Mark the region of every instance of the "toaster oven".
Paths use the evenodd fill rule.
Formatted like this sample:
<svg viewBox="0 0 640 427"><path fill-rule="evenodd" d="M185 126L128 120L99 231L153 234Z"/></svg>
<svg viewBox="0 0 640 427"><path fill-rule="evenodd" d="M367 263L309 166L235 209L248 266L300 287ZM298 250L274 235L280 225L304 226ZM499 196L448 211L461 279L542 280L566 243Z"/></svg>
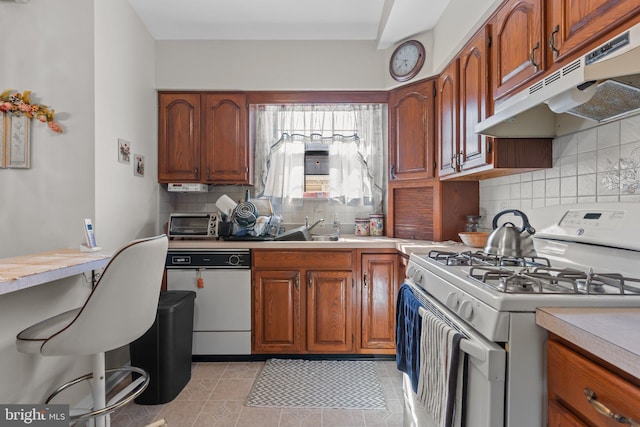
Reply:
<svg viewBox="0 0 640 427"><path fill-rule="evenodd" d="M214 213L174 213L170 215L168 227L168 233L169 237L196 238L216 238L218 235L218 212Z"/></svg>

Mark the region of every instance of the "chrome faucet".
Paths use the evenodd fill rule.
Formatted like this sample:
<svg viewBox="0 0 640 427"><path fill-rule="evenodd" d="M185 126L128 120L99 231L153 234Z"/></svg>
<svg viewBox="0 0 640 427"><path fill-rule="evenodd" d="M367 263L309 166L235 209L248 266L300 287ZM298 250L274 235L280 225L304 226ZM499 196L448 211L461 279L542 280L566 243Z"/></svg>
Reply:
<svg viewBox="0 0 640 427"><path fill-rule="evenodd" d="M308 221L308 217L305 217L305 227L306 227L308 231L310 231L319 224L324 222L324 219L320 219L318 220L310 226L309 225Z"/></svg>

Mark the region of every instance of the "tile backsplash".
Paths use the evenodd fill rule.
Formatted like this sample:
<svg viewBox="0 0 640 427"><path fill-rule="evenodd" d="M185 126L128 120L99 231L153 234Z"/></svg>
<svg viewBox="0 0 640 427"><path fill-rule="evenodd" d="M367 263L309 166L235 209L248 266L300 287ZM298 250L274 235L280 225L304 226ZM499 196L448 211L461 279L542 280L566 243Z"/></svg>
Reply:
<svg viewBox="0 0 640 427"><path fill-rule="evenodd" d="M304 224L306 216L311 224L320 219L325 219L324 224L313 231L319 233L333 233L333 223L337 220L340 224L341 233L354 234L355 217L368 217L370 213L376 213L371 206L350 206L341 204L331 200L311 199L297 201L293 205L281 207L280 211L273 209L281 215L287 229ZM253 188L248 186L227 185L229 186L211 186L208 193L169 193L164 186L161 190L160 205L160 224L166 223L171 212L213 212L217 210L215 203L221 195L226 194L234 200L239 201L244 199L246 190L253 192Z"/></svg>
<svg viewBox="0 0 640 427"><path fill-rule="evenodd" d="M553 168L480 181L480 200L481 228L490 230L493 217L500 211L506 209L519 209L525 212L529 209L562 204L609 202L640 202L640 114L624 119L556 138L553 142Z"/></svg>

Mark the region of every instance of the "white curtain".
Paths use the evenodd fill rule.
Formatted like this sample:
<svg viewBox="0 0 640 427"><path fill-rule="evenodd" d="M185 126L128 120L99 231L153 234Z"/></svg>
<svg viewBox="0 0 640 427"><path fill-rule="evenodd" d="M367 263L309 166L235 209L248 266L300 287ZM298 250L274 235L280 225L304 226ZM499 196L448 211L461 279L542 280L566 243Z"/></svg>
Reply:
<svg viewBox="0 0 640 427"><path fill-rule="evenodd" d="M386 106L382 104L332 105L259 105L256 112L256 195L271 197L275 203L291 203L303 197L304 189L304 152L306 143L320 143L328 146L330 171L329 176L330 189L329 197L350 205L372 205L376 211L382 211L383 185L384 181L383 164L384 133L386 116Z"/></svg>

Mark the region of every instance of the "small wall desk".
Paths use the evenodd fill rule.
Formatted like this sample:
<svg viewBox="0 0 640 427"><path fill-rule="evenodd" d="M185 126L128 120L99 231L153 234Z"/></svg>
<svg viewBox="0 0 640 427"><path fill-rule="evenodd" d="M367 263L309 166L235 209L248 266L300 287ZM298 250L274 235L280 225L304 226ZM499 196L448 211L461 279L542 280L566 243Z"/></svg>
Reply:
<svg viewBox="0 0 640 427"><path fill-rule="evenodd" d="M108 264L111 256L100 252L91 253L72 249L63 249L46 252L0 259L0 295L5 294L40 285L75 275L103 268Z"/></svg>

